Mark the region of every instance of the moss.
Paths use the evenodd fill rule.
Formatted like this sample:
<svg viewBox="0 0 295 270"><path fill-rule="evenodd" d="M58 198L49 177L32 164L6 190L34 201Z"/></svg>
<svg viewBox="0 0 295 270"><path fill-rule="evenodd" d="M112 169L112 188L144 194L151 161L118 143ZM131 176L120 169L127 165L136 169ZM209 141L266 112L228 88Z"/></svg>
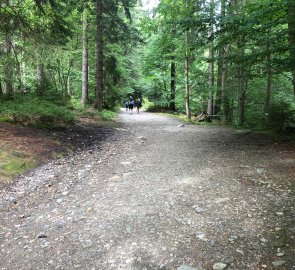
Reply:
<svg viewBox="0 0 295 270"><path fill-rule="evenodd" d="M26 153L20 152L16 152L7 148L2 146L0 149L0 182L10 182L13 178L26 171L36 166L37 162L36 161L33 157L29 157Z"/></svg>

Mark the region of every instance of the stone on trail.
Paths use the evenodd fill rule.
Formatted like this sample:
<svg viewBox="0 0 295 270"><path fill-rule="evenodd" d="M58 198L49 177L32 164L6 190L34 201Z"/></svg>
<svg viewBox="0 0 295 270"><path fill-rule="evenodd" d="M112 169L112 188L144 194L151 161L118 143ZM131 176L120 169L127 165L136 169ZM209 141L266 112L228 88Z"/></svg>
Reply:
<svg viewBox="0 0 295 270"><path fill-rule="evenodd" d="M58 202L59 204L63 202L63 198L62 200L61 198L57 200L57 204Z"/></svg>
<svg viewBox="0 0 295 270"><path fill-rule="evenodd" d="M41 233L36 237L39 238L47 238L47 235L43 234L45 233Z"/></svg>
<svg viewBox="0 0 295 270"><path fill-rule="evenodd" d="M200 207L194 207L194 211L199 214L203 213L204 211L204 209Z"/></svg>
<svg viewBox="0 0 295 270"><path fill-rule="evenodd" d="M259 240L263 243L267 243L269 241L267 239L263 238L262 238Z"/></svg>
<svg viewBox="0 0 295 270"><path fill-rule="evenodd" d="M184 124L181 124L176 127L184 127Z"/></svg>
<svg viewBox="0 0 295 270"><path fill-rule="evenodd" d="M124 161L126 162L121 162L121 165L130 165L131 163L132 162Z"/></svg>
<svg viewBox="0 0 295 270"><path fill-rule="evenodd" d="M201 240L206 242L207 241L209 240L207 239L205 233L198 233L197 236L197 238Z"/></svg>
<svg viewBox="0 0 295 270"><path fill-rule="evenodd" d="M182 265L178 267L177 270L205 270L202 268L198 268L200 267L196 268L195 267L188 265Z"/></svg>
<svg viewBox="0 0 295 270"><path fill-rule="evenodd" d="M276 261L272 262L272 264L275 268L278 267L283 266L285 263L285 261L281 260Z"/></svg>
<svg viewBox="0 0 295 270"><path fill-rule="evenodd" d="M276 212L276 215L279 216L283 216L285 214L282 212Z"/></svg>
<svg viewBox="0 0 295 270"><path fill-rule="evenodd" d="M213 270L221 270L226 269L227 265L228 264L222 263L215 263L213 266Z"/></svg>
<svg viewBox="0 0 295 270"><path fill-rule="evenodd" d="M230 198L226 197L227 198L217 198L215 199L215 203L221 203L225 202L230 201Z"/></svg>

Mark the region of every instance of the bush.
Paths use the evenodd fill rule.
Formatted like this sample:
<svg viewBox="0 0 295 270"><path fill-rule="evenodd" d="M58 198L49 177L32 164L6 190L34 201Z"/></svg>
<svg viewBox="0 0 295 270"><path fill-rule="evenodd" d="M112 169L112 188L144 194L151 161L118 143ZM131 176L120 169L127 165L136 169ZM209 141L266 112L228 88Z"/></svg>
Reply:
<svg viewBox="0 0 295 270"><path fill-rule="evenodd" d="M293 98L293 95L289 94L290 95L280 92L282 93L276 93L274 96L274 100L270 110L270 114L269 116L270 122L273 128L281 130L287 125L295 123L295 106Z"/></svg>
<svg viewBox="0 0 295 270"><path fill-rule="evenodd" d="M110 121L111 120L117 116L117 113L109 110L103 109L103 110L98 112L99 116L102 120Z"/></svg>
<svg viewBox="0 0 295 270"><path fill-rule="evenodd" d="M10 119L11 122L13 122L40 127L55 127L74 122L75 118L74 114L65 108L57 105L47 100L41 99L40 97L33 95L24 95L26 96L16 95L13 100L7 100L9 101L1 100L0 103L0 119Z"/></svg>

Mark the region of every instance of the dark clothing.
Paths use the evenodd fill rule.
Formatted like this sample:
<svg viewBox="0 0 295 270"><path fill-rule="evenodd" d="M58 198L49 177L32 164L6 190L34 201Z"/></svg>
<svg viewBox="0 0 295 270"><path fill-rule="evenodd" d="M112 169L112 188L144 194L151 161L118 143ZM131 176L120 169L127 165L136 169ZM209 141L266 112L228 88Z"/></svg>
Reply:
<svg viewBox="0 0 295 270"><path fill-rule="evenodd" d="M126 110L127 109L129 105L129 103L130 102L126 101L124 102L125 106Z"/></svg>
<svg viewBox="0 0 295 270"><path fill-rule="evenodd" d="M136 100L135 105L137 108L141 108L142 106L142 105L141 101L137 101Z"/></svg>
<svg viewBox="0 0 295 270"><path fill-rule="evenodd" d="M134 101L132 100L130 101L129 102L129 106L128 104L129 108L129 109L133 109L134 105Z"/></svg>

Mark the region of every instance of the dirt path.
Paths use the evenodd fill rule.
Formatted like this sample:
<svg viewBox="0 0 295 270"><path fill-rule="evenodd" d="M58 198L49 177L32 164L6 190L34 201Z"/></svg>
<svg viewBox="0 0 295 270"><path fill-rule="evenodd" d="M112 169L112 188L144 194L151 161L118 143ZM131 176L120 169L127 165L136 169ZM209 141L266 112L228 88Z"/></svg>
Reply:
<svg viewBox="0 0 295 270"><path fill-rule="evenodd" d="M103 144L95 144L68 157L50 162L23 177L13 186L0 192L0 269L139 269L176 269L180 270L207 269L295 269L295 231L294 212L295 158L294 149L287 144L272 141L260 135L236 135L231 129L182 125L176 120L146 113L130 115L124 111L119 120L125 124L116 130Z"/></svg>

